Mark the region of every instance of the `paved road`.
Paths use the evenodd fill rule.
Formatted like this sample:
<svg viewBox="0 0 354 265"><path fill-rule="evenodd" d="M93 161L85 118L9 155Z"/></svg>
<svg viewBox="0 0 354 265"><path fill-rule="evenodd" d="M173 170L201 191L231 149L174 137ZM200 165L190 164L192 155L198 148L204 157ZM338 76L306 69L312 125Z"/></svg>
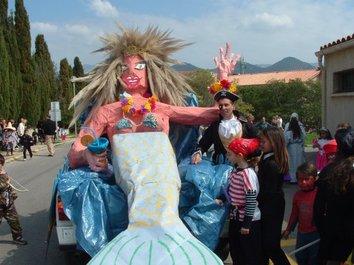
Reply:
<svg viewBox="0 0 354 265"><path fill-rule="evenodd" d="M53 234L48 254L48 260L46 263L44 257L45 245L48 223L48 211L51 195L52 184L58 170L63 164L63 160L65 155L68 151L70 144L68 143L56 148L57 152L54 157L48 157L45 150L41 151L31 159L24 161L16 161L6 165L7 172L17 181L29 189L29 192L18 193L19 197L16 201L16 206L20 216L20 220L24 231L24 238L30 243L26 246L17 246L12 244L11 241L10 229L4 219L0 228L0 264L5 265L14 265L67 264L67 257L58 250L56 237Z"/></svg>
<svg viewBox="0 0 354 265"><path fill-rule="evenodd" d="M48 157L45 150L41 151L32 159L25 161L17 161L7 164L6 168L9 174L23 185L28 188L31 192L20 193L19 197L16 201L16 206L19 213L24 232L24 238L30 243L26 246L16 246L11 243L11 237L9 227L4 219L0 229L0 264L5 265L38 265L45 264L56 265L69 264L71 265L80 263L78 258L74 256L66 254L58 250L58 246L55 232L52 236L52 239L49 246L48 257L46 261L44 255L46 246L45 241L47 232L48 218L48 210L50 202L52 183L59 168L62 166L64 157L68 151L70 143L57 147L57 152L54 158ZM293 193L297 190L296 185L285 185L284 189L286 196L286 211L285 218L287 218L291 209L291 200ZM312 153L307 153L308 159L313 160L315 155ZM293 248L294 241L289 241L290 249Z"/></svg>

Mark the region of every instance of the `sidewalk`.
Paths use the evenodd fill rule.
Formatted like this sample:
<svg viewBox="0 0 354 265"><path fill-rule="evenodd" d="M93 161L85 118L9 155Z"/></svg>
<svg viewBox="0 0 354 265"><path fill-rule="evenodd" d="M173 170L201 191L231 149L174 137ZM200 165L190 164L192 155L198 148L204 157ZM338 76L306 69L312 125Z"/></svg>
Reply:
<svg viewBox="0 0 354 265"><path fill-rule="evenodd" d="M22 149L16 149L15 151L14 149L13 155L7 156L6 155L6 151L0 151L1 154L5 157L6 161L6 163L9 163L15 161L23 161L23 153ZM33 155L34 156L38 155L39 152L43 150L47 150L47 148L46 144L42 144L38 143L37 144L31 147ZM57 146L61 145L65 143L71 143L76 139L74 138L69 138L65 141L61 141L61 140L55 142L53 146ZM27 151L27 155L29 158L29 155Z"/></svg>

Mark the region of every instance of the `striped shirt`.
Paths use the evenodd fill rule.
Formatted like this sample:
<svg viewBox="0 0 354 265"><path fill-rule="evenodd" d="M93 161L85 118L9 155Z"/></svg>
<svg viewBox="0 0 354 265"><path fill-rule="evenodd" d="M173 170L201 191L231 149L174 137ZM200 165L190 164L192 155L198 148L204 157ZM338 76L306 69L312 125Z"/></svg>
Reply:
<svg viewBox="0 0 354 265"><path fill-rule="evenodd" d="M257 197L259 192L259 187L258 180L257 176L255 172L252 168L248 168L240 170L233 170L231 173L229 178L230 182L228 193L233 209L231 212L230 217L232 219L236 219L240 221L244 221L243 227L246 228L250 226L251 221L260 220L261 215L260 211L258 207Z"/></svg>

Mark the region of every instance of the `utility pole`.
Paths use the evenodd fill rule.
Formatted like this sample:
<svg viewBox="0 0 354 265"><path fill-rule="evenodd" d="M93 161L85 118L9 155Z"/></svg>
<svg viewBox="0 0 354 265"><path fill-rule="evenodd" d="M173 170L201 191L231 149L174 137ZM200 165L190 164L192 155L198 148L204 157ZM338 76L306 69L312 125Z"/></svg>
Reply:
<svg viewBox="0 0 354 265"><path fill-rule="evenodd" d="M240 73L243 74L245 73L245 62L244 57L243 55L240 59Z"/></svg>
<svg viewBox="0 0 354 265"><path fill-rule="evenodd" d="M71 84L72 82L73 88L73 97L75 97L76 93L75 82L76 76L72 76L70 80ZM75 133L75 137L77 137L77 122L75 121L74 127ZM75 104L73 107L75 113Z"/></svg>

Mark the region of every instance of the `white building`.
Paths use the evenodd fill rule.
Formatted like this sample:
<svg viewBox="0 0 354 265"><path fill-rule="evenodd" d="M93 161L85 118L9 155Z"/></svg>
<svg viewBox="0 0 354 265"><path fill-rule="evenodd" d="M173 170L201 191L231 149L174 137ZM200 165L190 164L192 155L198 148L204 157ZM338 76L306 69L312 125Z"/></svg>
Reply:
<svg viewBox="0 0 354 265"><path fill-rule="evenodd" d="M334 132L338 124L342 122L348 122L354 127L354 34L323 46L315 53L318 59L319 67L321 71L320 76L322 91L322 125Z"/></svg>

